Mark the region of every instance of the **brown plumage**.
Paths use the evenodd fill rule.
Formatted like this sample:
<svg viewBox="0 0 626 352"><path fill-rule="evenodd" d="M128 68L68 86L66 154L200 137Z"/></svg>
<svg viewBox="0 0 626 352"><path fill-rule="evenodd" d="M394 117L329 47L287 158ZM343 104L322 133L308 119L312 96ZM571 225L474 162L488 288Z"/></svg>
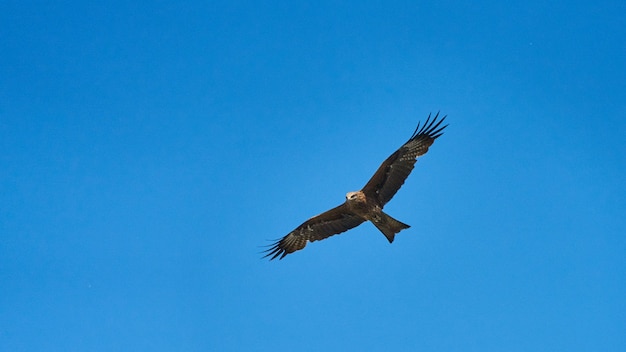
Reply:
<svg viewBox="0 0 626 352"><path fill-rule="evenodd" d="M418 157L425 154L436 139L443 134L443 130L447 125L439 127L446 117L437 120L439 113L431 120L430 114L421 129L419 124L409 140L383 162L373 176L360 191L346 193L346 202L306 221L274 244L267 251L266 257L271 256L270 260L277 258L281 259L287 255L305 247L307 243L324 239L336 234L344 232L359 225L365 221L370 221L383 233L391 244L396 234L410 226L393 218L382 211L383 207L397 192L413 169Z"/></svg>

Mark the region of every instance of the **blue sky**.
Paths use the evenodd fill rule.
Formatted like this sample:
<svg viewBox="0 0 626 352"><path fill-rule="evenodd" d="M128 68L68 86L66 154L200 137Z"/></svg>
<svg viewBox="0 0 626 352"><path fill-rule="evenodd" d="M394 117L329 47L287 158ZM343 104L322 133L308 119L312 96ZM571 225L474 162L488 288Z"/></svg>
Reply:
<svg viewBox="0 0 626 352"><path fill-rule="evenodd" d="M65 2L3 1L0 5L0 339L0 350L7 351L365 351L626 351L626 183L626 34L624 1L422 2L418 1L302 2ZM413 227L399 234L391 246L370 223L310 246L280 261L260 260L262 246L288 233L304 220L343 202L346 191L360 190L382 161L408 138L418 122L437 110L448 115L449 126L384 210Z"/></svg>

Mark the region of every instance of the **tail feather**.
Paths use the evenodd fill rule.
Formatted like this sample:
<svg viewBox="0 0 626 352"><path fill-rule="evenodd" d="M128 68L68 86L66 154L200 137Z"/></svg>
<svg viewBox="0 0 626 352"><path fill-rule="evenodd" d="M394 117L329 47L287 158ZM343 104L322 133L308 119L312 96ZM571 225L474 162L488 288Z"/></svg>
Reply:
<svg viewBox="0 0 626 352"><path fill-rule="evenodd" d="M395 235L402 230L410 227L410 226L399 221L386 214L381 212L381 217L372 221L373 224L383 233L390 243L394 242Z"/></svg>

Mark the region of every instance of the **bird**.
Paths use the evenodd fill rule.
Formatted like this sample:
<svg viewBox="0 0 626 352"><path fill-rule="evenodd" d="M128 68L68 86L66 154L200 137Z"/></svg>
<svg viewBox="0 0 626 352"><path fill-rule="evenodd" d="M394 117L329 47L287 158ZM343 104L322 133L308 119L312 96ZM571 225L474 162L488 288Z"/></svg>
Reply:
<svg viewBox="0 0 626 352"><path fill-rule="evenodd" d="M304 248L310 242L322 240L334 235L339 234L358 226L364 222L369 221L385 236L389 243L393 243L396 234L410 226L398 220L383 212L383 207L388 203L401 187L413 169L418 158L426 153L437 138L441 136L448 125L441 126L447 115L438 120L439 112L431 120L431 113L420 129L420 122L409 139L383 162L371 178L361 190L347 193L345 202L338 206L309 219L280 239L269 245L263 258L269 257L271 261L277 258L282 259L287 255Z"/></svg>

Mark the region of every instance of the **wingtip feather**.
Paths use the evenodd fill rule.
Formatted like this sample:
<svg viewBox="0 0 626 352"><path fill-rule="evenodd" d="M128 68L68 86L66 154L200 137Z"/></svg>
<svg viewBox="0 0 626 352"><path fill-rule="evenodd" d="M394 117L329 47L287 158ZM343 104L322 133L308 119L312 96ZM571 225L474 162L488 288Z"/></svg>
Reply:
<svg viewBox="0 0 626 352"><path fill-rule="evenodd" d="M262 257L263 258L261 259L266 258L271 256L270 261L276 259L278 256L283 255L278 259L282 259L287 253L286 252L281 246L280 240L278 240L278 241L272 244L263 247L267 247L272 246L266 250L265 250L260 253L268 253Z"/></svg>
<svg viewBox="0 0 626 352"><path fill-rule="evenodd" d="M433 139L437 138L443 134L443 130L449 125L447 124L441 127L438 127L446 120L447 114L438 120L440 114L439 110L433 117L431 112L422 126L420 121L419 122L409 141L415 139L420 136L426 135Z"/></svg>

